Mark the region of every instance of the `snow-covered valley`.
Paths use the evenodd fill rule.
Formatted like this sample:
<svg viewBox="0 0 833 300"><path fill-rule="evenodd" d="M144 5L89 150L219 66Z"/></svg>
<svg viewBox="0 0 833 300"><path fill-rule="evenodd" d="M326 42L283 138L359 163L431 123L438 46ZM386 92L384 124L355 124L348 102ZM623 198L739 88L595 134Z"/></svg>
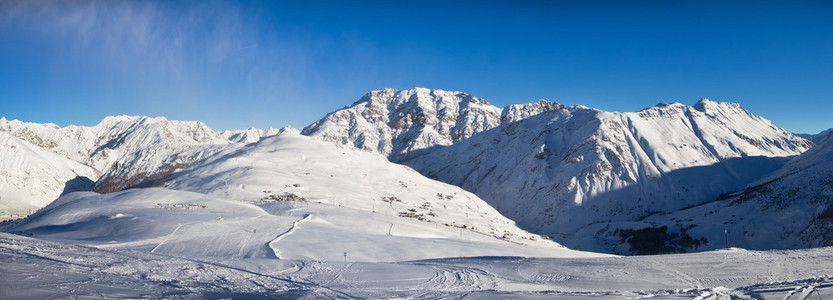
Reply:
<svg viewBox="0 0 833 300"><path fill-rule="evenodd" d="M1 207L8 216L35 213L0 225L0 299L37 298L499 298L811 299L833 297L833 228L831 212L833 205L833 136L818 139L815 145L734 104L702 100L695 105L662 104L633 113L615 113L545 101L499 108L466 93L419 89L400 91L389 89L370 93L352 105L332 113L300 131L291 128L216 132L201 123L142 117L109 117L93 128L0 120ZM644 254L701 251L687 254L624 256L601 253Z"/></svg>

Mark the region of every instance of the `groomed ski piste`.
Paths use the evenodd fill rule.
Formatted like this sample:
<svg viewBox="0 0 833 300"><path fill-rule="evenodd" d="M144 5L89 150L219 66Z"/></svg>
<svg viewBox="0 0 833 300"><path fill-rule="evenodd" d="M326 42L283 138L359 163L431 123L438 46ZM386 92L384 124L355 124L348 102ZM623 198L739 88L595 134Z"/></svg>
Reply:
<svg viewBox="0 0 833 300"><path fill-rule="evenodd" d="M183 169L152 187L104 194L81 192L68 193L28 218L0 224L0 295L1 299L61 298L94 299L107 298L456 298L515 298L788 299L825 299L833 297L833 248L797 250L751 251L734 248L691 254L623 257L570 250L544 237L524 231L474 195L459 188L425 178L409 168L390 163L382 156L292 134L284 134L249 145L229 145L194 167Z"/></svg>

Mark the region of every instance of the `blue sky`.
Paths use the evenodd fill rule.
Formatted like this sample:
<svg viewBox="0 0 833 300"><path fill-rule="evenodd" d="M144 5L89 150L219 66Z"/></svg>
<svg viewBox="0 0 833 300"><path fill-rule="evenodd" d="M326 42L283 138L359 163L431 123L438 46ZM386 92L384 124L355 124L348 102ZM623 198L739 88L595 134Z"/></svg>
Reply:
<svg viewBox="0 0 833 300"><path fill-rule="evenodd" d="M545 99L613 111L634 111L662 102L679 102L691 105L701 98L735 102L793 132L816 133L833 125L833 5L817 2L783 1L635 1L531 2L359 1L234 2L230 1L35 1L0 1L0 114L10 119L66 125L93 125L109 114L146 115L182 120L200 120L217 130L308 125L333 110L351 104L368 91L390 87L400 89L423 87L467 92L499 106Z"/></svg>

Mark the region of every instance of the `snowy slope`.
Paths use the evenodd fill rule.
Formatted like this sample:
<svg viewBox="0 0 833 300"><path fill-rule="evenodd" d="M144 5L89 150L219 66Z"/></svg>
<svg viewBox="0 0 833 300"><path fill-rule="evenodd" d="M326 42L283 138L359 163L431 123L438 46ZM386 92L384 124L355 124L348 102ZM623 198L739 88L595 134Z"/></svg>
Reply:
<svg viewBox="0 0 833 300"><path fill-rule="evenodd" d="M617 257L567 250L551 242L510 237L509 241L475 231L398 215L439 191L453 199L429 200L437 220L521 232L498 215L483 217L494 212L476 197L451 186L425 179L404 167L387 162L383 156L301 136L282 134L250 145L231 144L204 163L173 174L167 188L134 189L107 194L80 192L66 194L29 218L0 224L0 230L18 235L0 234L0 272L0 296L5 299L75 296L109 298L262 298L568 298L737 299L807 299L809 295L831 297L833 282L831 248L784 251L749 251L735 248L702 253L655 256ZM300 195L308 201L274 201L272 196L285 192ZM387 202L375 208L376 195L393 195L403 201ZM828 160L827 154L815 154L794 166Z"/></svg>
<svg viewBox="0 0 833 300"><path fill-rule="evenodd" d="M688 235L693 239L701 239L709 241L709 245L700 245L699 249L712 249L730 246L752 249L783 249L828 246L833 245L833 135L828 135L826 139L788 163L784 167L753 183L746 189L725 196L712 202L668 214L654 215L640 222L623 225L637 230L665 226L668 234ZM670 246L681 247L668 240ZM609 237L614 240L620 237L614 235Z"/></svg>
<svg viewBox="0 0 833 300"><path fill-rule="evenodd" d="M86 188L90 188L93 182L90 178L95 178L96 174L92 168L81 164L22 140L5 132L0 131L0 220L28 214L31 210L37 210L58 197L62 192L85 187L72 184L87 184Z"/></svg>
<svg viewBox="0 0 833 300"><path fill-rule="evenodd" d="M575 241L594 237L573 235L578 229L599 222L635 220L653 213L672 211L714 199L723 193L739 189L760 176L777 169L786 161L785 157L799 154L813 145L775 126L769 121L748 112L737 104L714 102L704 99L692 107L676 103L662 104L634 113L612 113L576 106L547 112L484 132L450 146L415 153L417 157L403 162L428 176L472 191L523 227L542 234L548 234L568 245L610 252L610 247Z"/></svg>
<svg viewBox="0 0 833 300"><path fill-rule="evenodd" d="M285 195L295 195L311 202L327 204L384 216L414 220L431 228L446 227L461 231L463 235L482 236L488 240L501 239L522 243L551 243L540 241L541 237L520 230L514 224L476 196L459 188L429 179L406 167L388 162L383 156L323 141L313 138L290 133L264 139L257 143L242 147L229 147L229 150L207 159L205 163L177 174L165 187L192 191L253 202L266 201ZM435 235L427 230L423 234L429 237ZM383 223L378 226L382 228L388 227Z"/></svg>
<svg viewBox="0 0 833 300"><path fill-rule="evenodd" d="M4 260L0 267L0 299L105 298L142 298L187 299L200 298L249 299L331 299L335 298L386 299L725 299L828 299L833 296L833 257L831 248L766 252L735 249L693 254L595 258L560 258L494 257L456 258L398 262L354 262L263 259L231 259L176 256L119 249L100 249L0 233L0 255Z"/></svg>
<svg viewBox="0 0 833 300"><path fill-rule="evenodd" d="M416 88L411 90L386 89L369 93L348 107L333 112L303 129L302 134L381 153L395 161L400 159L410 152L439 145L449 145L470 137L475 134L495 127L504 122L516 121L544 111L561 108L560 104L543 100L533 103L521 105L513 105L502 109L494 106L486 101L462 92L452 92L434 89Z"/></svg>
<svg viewBox="0 0 833 300"><path fill-rule="evenodd" d="M32 144L93 168L98 173L89 178L97 180L96 190L108 192L120 190L166 174L178 168L189 164L211 153L212 146L231 143L201 122L187 121L170 121L162 117L156 118L124 116L106 117L102 122L93 127L71 126L62 128L52 124L41 124L21 122L16 120L9 121L4 118L0 119L0 131L6 132Z"/></svg>
<svg viewBox="0 0 833 300"><path fill-rule="evenodd" d="M276 135L285 132L297 132L298 130L294 128L288 126L279 129L275 128L268 128L264 129L250 128L243 130L233 130L223 131L219 134L225 138L226 138L232 142L238 143L242 143L247 144L256 142L263 138Z"/></svg>
<svg viewBox="0 0 833 300"><path fill-rule="evenodd" d="M351 261L397 261L445 257L496 255L510 255L556 257L599 256L598 254L577 252L520 229L479 198L456 187L428 179L408 168L388 162L383 156L291 133L283 133L250 145L232 144L200 164L172 175L164 188L133 189L109 194L78 192L65 195L27 219L0 225L0 229L9 232L112 249L130 249L177 256L274 259L342 260L342 252L348 252Z"/></svg>

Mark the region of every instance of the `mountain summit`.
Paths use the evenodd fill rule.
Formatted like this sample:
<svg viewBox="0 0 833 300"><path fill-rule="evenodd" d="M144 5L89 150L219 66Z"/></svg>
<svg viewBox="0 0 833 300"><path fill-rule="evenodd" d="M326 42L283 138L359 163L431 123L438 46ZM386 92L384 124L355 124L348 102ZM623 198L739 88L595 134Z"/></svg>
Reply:
<svg viewBox="0 0 833 300"><path fill-rule="evenodd" d="M516 121L547 110L560 109L563 105L545 100L523 105L514 105L501 109L484 100L462 92L454 92L421 88L408 90L387 89L370 92L350 106L333 112L303 129L300 134L319 137L331 141L381 153L394 161L402 159L407 153L436 146L450 145L497 126L503 123Z"/></svg>

